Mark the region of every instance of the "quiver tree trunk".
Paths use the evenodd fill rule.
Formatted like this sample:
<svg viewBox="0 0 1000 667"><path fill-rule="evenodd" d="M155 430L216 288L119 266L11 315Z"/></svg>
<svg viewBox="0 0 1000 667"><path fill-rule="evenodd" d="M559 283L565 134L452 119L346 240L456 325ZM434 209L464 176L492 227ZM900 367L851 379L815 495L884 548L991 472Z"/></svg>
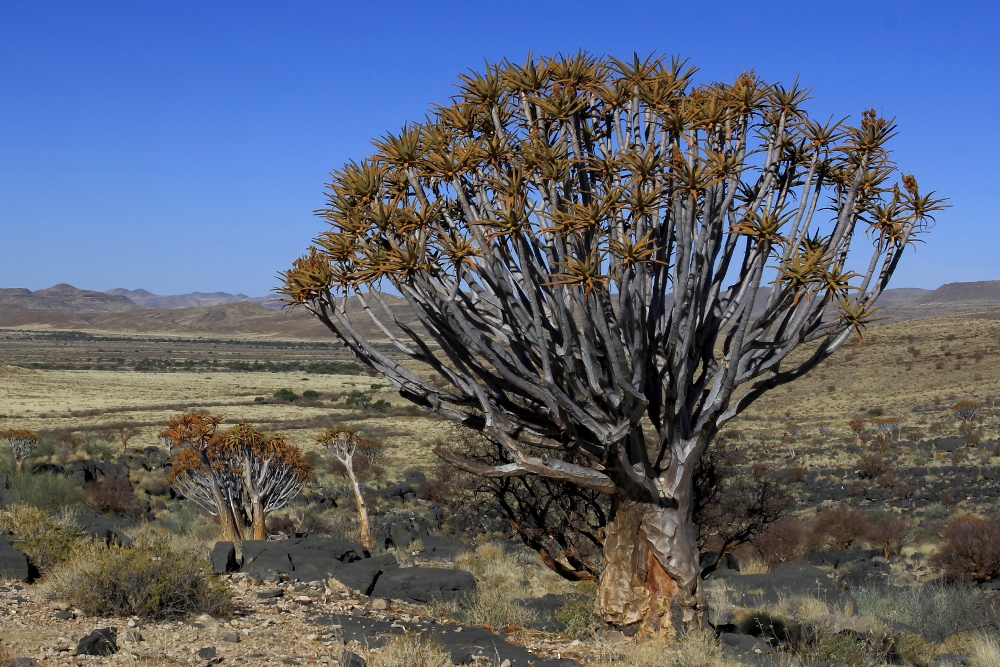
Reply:
<svg viewBox="0 0 1000 667"><path fill-rule="evenodd" d="M600 621L625 630L636 630L645 635L672 636L685 625L700 624L705 610L705 601L701 583L697 528L693 522L693 502L691 476L681 474L675 490L658 498L638 500L619 493L614 499L614 518L607 528L604 544L605 569L601 575L595 607L596 615Z"/></svg>
<svg viewBox="0 0 1000 667"><path fill-rule="evenodd" d="M366 505L361 488L356 475L353 469L353 462L349 458L346 464L347 472L354 494L359 521L359 539L363 546L370 549L374 547L374 540L371 533L370 524Z"/></svg>

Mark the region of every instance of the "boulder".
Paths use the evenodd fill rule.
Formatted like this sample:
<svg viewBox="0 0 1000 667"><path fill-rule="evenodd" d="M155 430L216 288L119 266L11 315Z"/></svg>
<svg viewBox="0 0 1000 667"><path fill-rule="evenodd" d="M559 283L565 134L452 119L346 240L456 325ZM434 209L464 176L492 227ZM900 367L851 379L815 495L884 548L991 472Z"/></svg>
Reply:
<svg viewBox="0 0 1000 667"><path fill-rule="evenodd" d="M235 546L232 542L225 541L221 541L216 543L210 555L210 561L212 565L214 574L220 575L238 571L240 566L237 560Z"/></svg>
<svg viewBox="0 0 1000 667"><path fill-rule="evenodd" d="M4 578L26 582L31 580L31 573L27 557L23 552L13 548L13 547L7 536L0 536L0 579Z"/></svg>
<svg viewBox="0 0 1000 667"><path fill-rule="evenodd" d="M954 452L963 447L967 444L965 438L958 436L950 436L946 437L936 438L933 442L938 451L949 452Z"/></svg>
<svg viewBox="0 0 1000 667"><path fill-rule="evenodd" d="M113 627L98 629L80 639L77 648L78 655L101 656L107 656L118 652L119 648L117 642L117 629Z"/></svg>
<svg viewBox="0 0 1000 667"><path fill-rule="evenodd" d="M350 588L368 595L381 573L399 567L394 556L388 554L373 558L363 546L352 542L311 534L278 542L256 541L244 541L243 546L243 570L258 581L285 574L302 581L321 581L331 577Z"/></svg>
<svg viewBox="0 0 1000 667"><path fill-rule="evenodd" d="M396 599L415 604L426 604L435 600L460 598L474 591L476 587L472 574L463 570L436 568L413 567L415 568L399 568L384 572L376 581L371 596Z"/></svg>

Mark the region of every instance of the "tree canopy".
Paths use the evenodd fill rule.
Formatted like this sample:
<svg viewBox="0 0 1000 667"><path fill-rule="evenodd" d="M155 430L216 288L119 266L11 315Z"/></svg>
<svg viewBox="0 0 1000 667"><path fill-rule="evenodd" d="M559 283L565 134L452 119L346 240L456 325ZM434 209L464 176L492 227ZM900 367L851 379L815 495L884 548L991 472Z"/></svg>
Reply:
<svg viewBox="0 0 1000 667"><path fill-rule="evenodd" d="M483 431L510 450L515 462L482 474L541 474L612 494L624 485L656 492L654 481L671 462L697 456L710 435L768 389L799 377L872 321L874 306L906 247L926 228L943 201L919 189L915 176L899 173L888 147L896 126L872 110L864 111L858 124L811 119L803 107L808 90L765 83L750 70L729 83L695 84L695 70L684 61L654 56L622 60L580 54L497 64L461 76L456 96L425 119L375 141L375 154L334 171L323 216L331 226L283 277L287 302L309 308L404 396L447 417ZM366 338L345 307L350 296L401 354L423 364L446 381L433 383ZM421 328L401 323L384 299L389 285L413 307ZM571 450L583 463L527 454L522 444L554 452ZM655 446L647 448L638 426L645 415L655 430ZM807 359L789 363L789 352L804 343L814 343Z"/></svg>

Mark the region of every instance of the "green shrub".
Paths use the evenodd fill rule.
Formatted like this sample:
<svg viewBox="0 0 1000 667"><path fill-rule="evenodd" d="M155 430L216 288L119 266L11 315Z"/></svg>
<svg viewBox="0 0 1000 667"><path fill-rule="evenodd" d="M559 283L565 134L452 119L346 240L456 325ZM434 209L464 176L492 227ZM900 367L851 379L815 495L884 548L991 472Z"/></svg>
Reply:
<svg viewBox="0 0 1000 667"><path fill-rule="evenodd" d="M255 403L263 403L265 402L265 398L261 396L258 396L253 399L254 404Z"/></svg>
<svg viewBox="0 0 1000 667"><path fill-rule="evenodd" d="M89 614L99 616L135 616L152 620L179 618L193 614L226 615L232 610L230 588L223 582L213 577L203 556L189 550L176 548L167 536L147 527L132 531L133 546L125 547L93 541L76 550L70 559L54 569L49 578L49 591Z"/></svg>
<svg viewBox="0 0 1000 667"><path fill-rule="evenodd" d="M273 397L285 401L292 402L298 399L298 395L286 388L276 390L278 391L274 392Z"/></svg>
<svg viewBox="0 0 1000 667"><path fill-rule="evenodd" d="M353 390L344 398L345 405L349 407L357 407L362 408L369 407L372 401L371 396L368 395L358 390Z"/></svg>
<svg viewBox="0 0 1000 667"><path fill-rule="evenodd" d="M860 587L851 591L861 615L875 618L904 623L917 629L923 637L933 642L940 642L957 633L975 631L983 624L983 617L986 601L982 592L968 584L949 584L941 582L932 582L920 587Z"/></svg>
<svg viewBox="0 0 1000 667"><path fill-rule="evenodd" d="M594 597L588 596L569 601L557 610L554 619L567 625L566 634L569 638L580 639L591 636L594 616Z"/></svg>
<svg viewBox="0 0 1000 667"><path fill-rule="evenodd" d="M305 390L301 396L306 399L312 400L319 399L320 393L314 390Z"/></svg>
<svg viewBox="0 0 1000 667"><path fill-rule="evenodd" d="M390 407L391 407L391 403L384 400L380 399L371 404L371 408L377 411L382 411Z"/></svg>
<svg viewBox="0 0 1000 667"><path fill-rule="evenodd" d="M69 558L74 549L84 543L85 533L75 526L70 515L57 516L36 507L24 504L16 504L0 512L0 533L9 532L13 534L15 548L23 552L41 574L45 574L57 564Z"/></svg>
<svg viewBox="0 0 1000 667"><path fill-rule="evenodd" d="M65 475L49 472L35 473L25 470L18 473L9 473L8 478L10 488L16 492L20 502L48 511L56 511L75 505L81 501L82 491L76 483Z"/></svg>

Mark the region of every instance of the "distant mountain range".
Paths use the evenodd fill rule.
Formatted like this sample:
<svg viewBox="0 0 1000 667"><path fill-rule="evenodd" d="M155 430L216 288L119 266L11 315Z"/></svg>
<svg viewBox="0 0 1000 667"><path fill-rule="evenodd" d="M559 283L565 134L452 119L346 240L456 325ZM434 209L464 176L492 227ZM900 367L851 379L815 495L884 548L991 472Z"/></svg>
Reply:
<svg viewBox="0 0 1000 667"><path fill-rule="evenodd" d="M0 328L87 330L140 334L255 336L314 339L330 339L331 333L304 309L285 310L275 296L257 297L220 292L177 295L156 295L144 290L115 289L104 292L83 290L64 283L34 292L26 289L0 289ZM963 283L950 283L936 289L899 288L887 290L877 302L884 323L946 315L991 310L991 317L999 317L1000 280ZM348 309L359 316L354 319L362 333L371 340L381 340L385 336L363 315L358 305L349 304ZM388 297L388 301L399 319L419 328L415 316L401 298Z"/></svg>
<svg viewBox="0 0 1000 667"><path fill-rule="evenodd" d="M281 309L282 305L276 296L252 297L242 294L235 295L223 292L204 293L200 292L178 295L157 295L143 289L132 290L117 288L102 292L80 289L64 283L49 288L33 291L21 288L0 288L0 308L10 306L34 310L53 311L72 314L125 312L138 309L174 309L222 305L240 302L250 302L274 309Z"/></svg>
<svg viewBox="0 0 1000 667"><path fill-rule="evenodd" d="M143 289L131 290L120 288L107 290L105 294L125 297L143 308L162 309L170 309L222 305L239 302L252 302L271 308L280 309L282 305L276 295L261 297L251 297L244 294L232 294L224 292L214 292L210 293L196 292L179 295L157 295Z"/></svg>

